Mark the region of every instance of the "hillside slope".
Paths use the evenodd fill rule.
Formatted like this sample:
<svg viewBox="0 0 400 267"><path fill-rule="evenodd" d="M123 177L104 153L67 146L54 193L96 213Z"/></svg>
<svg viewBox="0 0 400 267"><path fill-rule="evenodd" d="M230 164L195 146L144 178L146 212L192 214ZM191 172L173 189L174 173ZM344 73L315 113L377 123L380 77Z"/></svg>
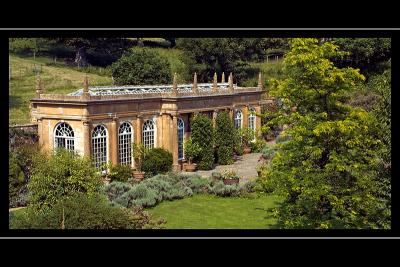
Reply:
<svg viewBox="0 0 400 267"><path fill-rule="evenodd" d="M41 78L43 82L46 93L68 93L82 87L83 81L85 76L84 72L77 71L66 65L58 64L55 66L51 66L51 60L44 58L38 58L36 62L31 59L22 58L14 55L10 55L10 59L9 66L10 70L9 87L9 125L29 123L29 100L35 96L36 78L34 71L34 63L37 67L39 61L42 66ZM95 74L88 74L89 81L90 85L109 85L113 83L111 77L97 75Z"/></svg>

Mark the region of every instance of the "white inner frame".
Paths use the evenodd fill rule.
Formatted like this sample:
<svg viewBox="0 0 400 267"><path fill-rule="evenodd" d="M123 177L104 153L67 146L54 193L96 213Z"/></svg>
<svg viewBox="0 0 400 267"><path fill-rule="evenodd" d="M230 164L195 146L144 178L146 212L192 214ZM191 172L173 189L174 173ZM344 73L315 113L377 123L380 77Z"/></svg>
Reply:
<svg viewBox="0 0 400 267"><path fill-rule="evenodd" d="M118 131L118 147L119 163L122 165L128 165L133 166L132 155L133 128L131 124L131 123L125 121L120 124Z"/></svg>
<svg viewBox="0 0 400 267"><path fill-rule="evenodd" d="M60 122L55 126L54 131L54 137L53 139L54 149L60 148L64 148L70 151L74 151L75 140L73 128L67 123L63 122Z"/></svg>
<svg viewBox="0 0 400 267"><path fill-rule="evenodd" d="M156 147L156 123L154 119L149 119L144 122L142 128L142 144L143 144L145 148L149 148L150 149Z"/></svg>
<svg viewBox="0 0 400 267"><path fill-rule="evenodd" d="M178 118L177 121L177 126L178 144L178 160L183 160L184 158L184 147L183 147L185 136L184 138L185 132L185 126L184 122L182 118Z"/></svg>
<svg viewBox="0 0 400 267"><path fill-rule="evenodd" d="M256 129L256 115L254 113L256 112L254 108L249 108L248 125L249 128L255 131ZM252 141L255 141L256 137L255 139L255 135L254 133L254 137Z"/></svg>
<svg viewBox="0 0 400 267"><path fill-rule="evenodd" d="M92 159L94 164L96 168L100 168L102 165L107 163L108 161L108 136L107 127L101 124L96 126L95 126L92 132L91 138L92 152Z"/></svg>
<svg viewBox="0 0 400 267"><path fill-rule="evenodd" d="M234 125L236 129L241 129L243 126L243 113L240 109L236 109L235 112Z"/></svg>

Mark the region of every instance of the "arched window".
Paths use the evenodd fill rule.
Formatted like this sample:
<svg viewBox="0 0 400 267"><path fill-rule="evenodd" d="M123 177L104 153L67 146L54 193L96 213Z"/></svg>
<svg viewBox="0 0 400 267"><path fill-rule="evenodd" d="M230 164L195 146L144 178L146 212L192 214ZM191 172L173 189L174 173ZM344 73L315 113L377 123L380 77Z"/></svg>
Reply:
<svg viewBox="0 0 400 267"><path fill-rule="evenodd" d="M184 158L184 150L183 146L184 138L184 121L180 118L179 117L177 121L177 125L178 143L178 159L180 160Z"/></svg>
<svg viewBox="0 0 400 267"><path fill-rule="evenodd" d="M155 124L153 120L147 120L143 125L142 141L145 148L150 148L148 149L154 148L155 132Z"/></svg>
<svg viewBox="0 0 400 267"><path fill-rule="evenodd" d="M235 111L235 114L234 125L236 129L242 128L242 123L243 119L242 121L243 116L242 111L239 109Z"/></svg>
<svg viewBox="0 0 400 267"><path fill-rule="evenodd" d="M70 151L74 151L74 132L72 128L69 124L63 122L58 124L55 128L54 137L54 148L64 148Z"/></svg>
<svg viewBox="0 0 400 267"><path fill-rule="evenodd" d="M99 125L94 128L92 135L92 157L94 165L98 168L102 166L103 164L107 163L107 132L106 128L102 125Z"/></svg>
<svg viewBox="0 0 400 267"><path fill-rule="evenodd" d="M119 163L122 165L131 165L132 163L132 143L131 145L132 139L132 127L129 122L125 122L120 125L118 137L119 137L118 141L119 149Z"/></svg>
<svg viewBox="0 0 400 267"><path fill-rule="evenodd" d="M254 108L250 108L249 110L248 123L248 127L252 129L252 130L256 130L256 121L255 121L256 119L255 110Z"/></svg>

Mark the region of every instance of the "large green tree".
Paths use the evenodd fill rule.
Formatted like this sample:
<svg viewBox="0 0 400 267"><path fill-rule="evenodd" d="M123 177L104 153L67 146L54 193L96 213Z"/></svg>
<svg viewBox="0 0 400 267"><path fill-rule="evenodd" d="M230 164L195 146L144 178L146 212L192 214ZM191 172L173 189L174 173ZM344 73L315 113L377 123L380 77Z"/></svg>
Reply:
<svg viewBox="0 0 400 267"><path fill-rule="evenodd" d="M320 42L316 39L292 39L290 52L285 55L284 70L288 78L275 82L271 94L279 98L282 104L277 116L264 126L265 131L277 124L286 124L290 127L283 132L289 136L289 140L278 145L279 149L272 161L270 167L265 169L262 174L262 180L268 188L272 187L285 198L283 205L277 209L277 217L284 228L390 228L390 200L387 193L378 174L380 158L376 152L382 148L375 117L360 108L353 108L345 104L348 92L356 88L356 84L365 80L358 70L350 68L337 68L330 59L343 57L345 53L341 52L337 46L329 42Z"/></svg>

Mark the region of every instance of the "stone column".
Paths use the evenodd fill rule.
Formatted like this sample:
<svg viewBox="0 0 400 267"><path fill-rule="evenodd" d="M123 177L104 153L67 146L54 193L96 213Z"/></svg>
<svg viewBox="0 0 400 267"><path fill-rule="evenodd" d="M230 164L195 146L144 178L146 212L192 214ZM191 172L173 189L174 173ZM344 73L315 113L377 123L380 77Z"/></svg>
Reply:
<svg viewBox="0 0 400 267"><path fill-rule="evenodd" d="M256 116L255 121L256 119L256 135L257 137L261 137L261 126L262 128L261 118L260 116ZM257 106L256 105L255 110L257 114L261 114L261 106Z"/></svg>
<svg viewBox="0 0 400 267"><path fill-rule="evenodd" d="M242 108L243 120L243 128L247 128L248 126L248 115L249 113L248 108L249 110L248 106L246 106Z"/></svg>
<svg viewBox="0 0 400 267"><path fill-rule="evenodd" d="M118 164L118 135L117 118L113 118L111 123L110 132L109 144L110 158L111 163L114 165Z"/></svg>
<svg viewBox="0 0 400 267"><path fill-rule="evenodd" d="M215 128L216 126L216 119L218 110L214 110L212 116L213 127Z"/></svg>
<svg viewBox="0 0 400 267"><path fill-rule="evenodd" d="M39 146L42 147L44 143L43 136L43 122L42 118L37 118L38 128L39 142Z"/></svg>
<svg viewBox="0 0 400 267"><path fill-rule="evenodd" d="M83 151L83 156L86 157L90 157L91 155L91 143L90 126L90 121L86 120L84 121L83 122L83 146L84 144Z"/></svg>
<svg viewBox="0 0 400 267"><path fill-rule="evenodd" d="M232 121L234 120L234 107L233 107L229 109L229 114Z"/></svg>
<svg viewBox="0 0 400 267"><path fill-rule="evenodd" d="M178 153L178 139L177 120L177 116L175 113L172 117L172 145L173 163L173 170L177 171L179 170Z"/></svg>
<svg viewBox="0 0 400 267"><path fill-rule="evenodd" d="M137 144L141 144L142 142L142 132L143 118L139 116L136 119L136 129L135 134L136 132L135 139L135 143Z"/></svg>

